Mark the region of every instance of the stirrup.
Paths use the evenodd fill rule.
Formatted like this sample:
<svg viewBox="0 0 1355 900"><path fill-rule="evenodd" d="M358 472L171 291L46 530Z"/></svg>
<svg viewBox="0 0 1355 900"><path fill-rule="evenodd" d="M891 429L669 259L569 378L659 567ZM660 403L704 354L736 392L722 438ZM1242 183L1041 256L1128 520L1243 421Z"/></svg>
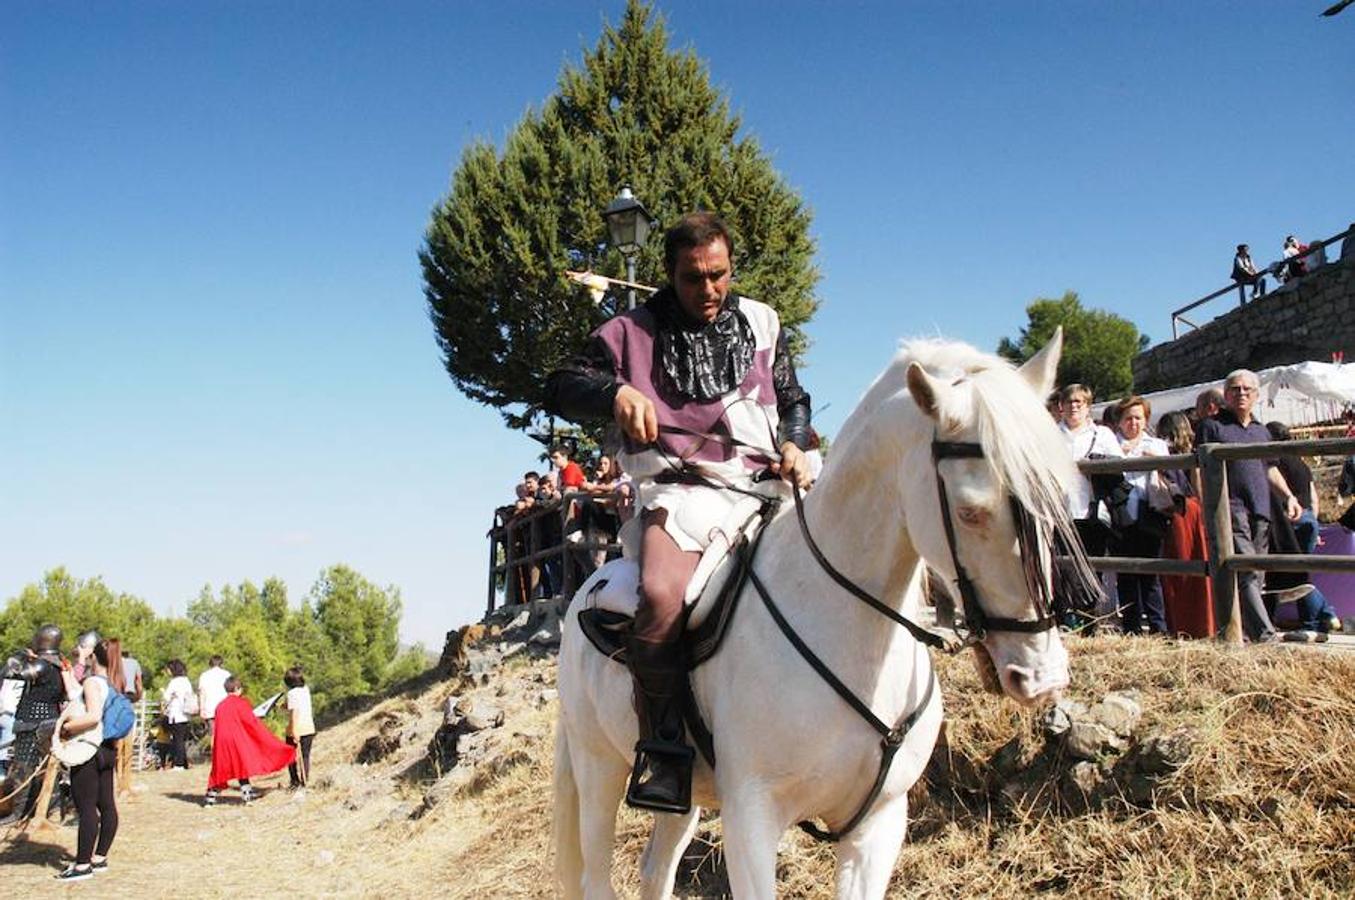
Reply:
<svg viewBox="0 0 1355 900"><path fill-rule="evenodd" d="M631 807L669 813L685 814L691 810L691 784L695 752L693 748L682 743L641 739L635 746L635 760L626 793L626 803ZM655 769L677 779L675 796L671 798L649 796L644 793L653 783ZM650 779L642 783L641 778L647 772L651 773Z"/></svg>

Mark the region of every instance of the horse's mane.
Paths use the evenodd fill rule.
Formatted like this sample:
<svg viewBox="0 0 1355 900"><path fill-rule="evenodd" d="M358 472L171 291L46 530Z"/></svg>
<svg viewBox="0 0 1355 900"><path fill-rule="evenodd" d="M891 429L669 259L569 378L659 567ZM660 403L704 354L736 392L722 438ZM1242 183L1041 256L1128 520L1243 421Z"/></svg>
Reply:
<svg viewBox="0 0 1355 900"><path fill-rule="evenodd" d="M941 439L971 423L977 427L979 443L1003 486L1029 512L1047 538L1073 559L1072 578L1095 584L1096 577L1087 564L1066 507L1067 489L1079 475L1066 443L1040 398L1010 361L960 342L935 339L920 339L903 342L893 360L867 392L838 437L844 447L866 427L872 413L887 399L907 394L906 375L909 364L917 362L932 376L961 387L967 381L972 389L953 392L937 428ZM908 396L908 406L920 417L926 416Z"/></svg>

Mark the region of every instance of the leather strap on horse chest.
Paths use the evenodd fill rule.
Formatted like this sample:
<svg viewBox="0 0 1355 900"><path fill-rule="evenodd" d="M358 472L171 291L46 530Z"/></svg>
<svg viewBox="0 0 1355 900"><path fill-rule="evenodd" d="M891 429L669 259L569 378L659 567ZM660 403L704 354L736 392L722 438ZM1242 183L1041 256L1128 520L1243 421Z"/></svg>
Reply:
<svg viewBox="0 0 1355 900"><path fill-rule="evenodd" d="M921 703L896 725L892 727L876 716L869 706L852 692L805 643L786 620L757 575L750 567L749 578L775 623L801 656L834 691L842 699L881 736L881 761L874 781L869 792L853 816L837 831L826 830L807 820L797 823L801 829L818 840L836 842L855 828L867 814L882 790L895 755L913 726L930 703L936 680L934 670L928 662L928 684Z"/></svg>
<svg viewBox="0 0 1355 900"><path fill-rule="evenodd" d="M803 537L813 557L823 570L835 583L891 621L907 629L915 639L930 647L955 652L942 637L919 626L860 587L835 568L819 548L808 527L805 515L802 494L798 486L794 486L793 492L797 516Z"/></svg>

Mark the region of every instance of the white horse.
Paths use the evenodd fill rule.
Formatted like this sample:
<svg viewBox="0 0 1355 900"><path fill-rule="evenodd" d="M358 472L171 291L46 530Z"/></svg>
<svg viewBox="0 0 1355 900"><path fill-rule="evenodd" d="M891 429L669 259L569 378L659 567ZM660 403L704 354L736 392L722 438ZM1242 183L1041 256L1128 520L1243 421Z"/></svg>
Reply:
<svg viewBox="0 0 1355 900"><path fill-rule="evenodd" d="M1042 614L1023 563L1014 506L1023 507L1042 528L1038 550L1047 565L1051 537L1073 538L1064 507L1064 487L1075 474L1070 454L1043 404L1053 382L1062 340L1060 334L1018 371L1005 361L962 344L930 341L906 344L848 418L833 446L832 459L803 503L809 531L829 562L863 589L906 615L919 608L925 565L954 583L960 563L988 620L1035 620ZM717 764L713 770L698 757L690 814L659 814L641 862L644 897L670 897L680 857L697 826L699 806L721 808L728 877L736 898L774 898L777 845L783 832L796 821L817 818L836 830L851 819L866 799L880 769L881 737L797 654L751 586L746 586L722 648L692 674L693 695L714 737ZM834 583L810 554L794 512L787 509L769 523L752 567L784 617L834 674L886 724L915 717L880 792L857 827L837 842L836 897L882 898L906 831L908 790L924 772L941 726L942 706L925 646ZM572 613L564 628L559 660L560 713L554 770L556 866L566 897L613 898L610 874L617 808L626 785L638 732L627 669L593 649ZM990 681L1023 705L1054 698L1068 682L1067 656L1057 630L1005 631L989 628L980 638ZM982 458L933 459L933 441L970 442L982 447ZM942 519L939 487L950 500L954 550Z"/></svg>

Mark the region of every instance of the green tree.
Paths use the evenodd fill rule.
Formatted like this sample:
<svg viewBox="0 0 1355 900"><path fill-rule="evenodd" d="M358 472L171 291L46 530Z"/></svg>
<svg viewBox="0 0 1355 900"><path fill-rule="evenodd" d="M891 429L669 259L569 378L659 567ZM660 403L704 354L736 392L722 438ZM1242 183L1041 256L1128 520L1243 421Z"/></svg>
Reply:
<svg viewBox="0 0 1355 900"><path fill-rule="evenodd" d="M119 637L126 645L139 649L147 646L157 627L155 613L147 603L131 595L113 592L100 578L78 579L60 567L47 572L40 583L25 586L17 597L12 598L0 613L0 649L6 654L29 644L35 631L44 624L57 624L65 635L64 648L69 649L79 633L93 629L108 637Z"/></svg>
<svg viewBox="0 0 1355 900"><path fill-rule="evenodd" d="M1064 328L1064 347L1058 370L1058 384L1082 383L1090 387L1098 398L1106 399L1123 396L1132 391L1132 359L1146 348L1149 340L1132 322L1106 311L1084 308L1076 291L1067 291L1060 299L1037 298L1026 309L1029 321L1016 341L1003 337L997 348L998 354L1017 363L1027 360L1046 344L1058 326Z"/></svg>
<svg viewBox="0 0 1355 900"><path fill-rule="evenodd" d="M348 686L345 694L343 666L317 616L310 600L305 599L298 610L290 612L283 627L291 657L289 665L300 665L304 670L315 708L318 712L333 699L363 692L363 686L355 681Z"/></svg>
<svg viewBox="0 0 1355 900"><path fill-rule="evenodd" d="M585 269L621 277L625 262L611 247L600 212L623 184L630 185L662 225L695 208L717 211L735 234L737 290L777 308L797 356L806 345L800 329L817 308L809 213L752 138L740 135L741 124L693 51L670 51L665 24L648 3L631 0L618 27L609 26L579 67L565 66L556 92L539 111L529 112L507 138L502 154L484 141L465 150L447 195L435 205L420 256L429 311L452 383L470 398L498 409L509 427L525 430L540 411L546 373L581 346L588 333L613 311L592 302L587 291L565 280L563 271ZM650 240L637 257L639 281L656 284L663 280L661 240Z"/></svg>
<svg viewBox="0 0 1355 900"><path fill-rule="evenodd" d="M158 674L169 659L177 657L187 660L204 659L209 652L210 632L187 618L158 618L148 603L132 595L114 592L98 578L77 579L61 567L46 573L40 583L27 585L0 610L0 649L6 654L29 644L35 629L50 622L59 626L65 634L64 649L69 653L78 634L92 629L107 637L117 637L143 664L147 687L162 683Z"/></svg>
<svg viewBox="0 0 1355 900"><path fill-rule="evenodd" d="M285 623L288 613L288 601L286 584L281 580L275 577L271 577L265 581L261 595L260 600L264 615L270 622L279 625Z"/></svg>
<svg viewBox="0 0 1355 900"><path fill-rule="evenodd" d="M329 687L336 697L369 692L389 683L388 669L398 650L398 626L402 608L397 587L379 588L345 565L336 565L323 572L311 591L318 625L328 638L335 663L334 683Z"/></svg>
<svg viewBox="0 0 1355 900"><path fill-rule="evenodd" d="M324 572L298 610L288 609L284 582L270 577L261 590L249 581L223 587L216 593L206 586L190 604L187 617L159 618L144 600L111 590L99 578L80 580L61 568L47 572L40 583L27 585L0 610L0 659L29 643L35 630L43 624L56 623L67 635L65 646L68 653L76 635L91 628L108 637L120 637L144 666L146 687L154 692L166 682L162 670L171 658L183 659L193 675L205 668L211 654L220 654L231 671L243 679L250 697L260 700L281 688L282 673L292 664L302 665L318 712L335 699L372 692L420 673L430 663L422 646L400 652L396 636L402 607L396 588L379 589L348 567L336 566Z"/></svg>

